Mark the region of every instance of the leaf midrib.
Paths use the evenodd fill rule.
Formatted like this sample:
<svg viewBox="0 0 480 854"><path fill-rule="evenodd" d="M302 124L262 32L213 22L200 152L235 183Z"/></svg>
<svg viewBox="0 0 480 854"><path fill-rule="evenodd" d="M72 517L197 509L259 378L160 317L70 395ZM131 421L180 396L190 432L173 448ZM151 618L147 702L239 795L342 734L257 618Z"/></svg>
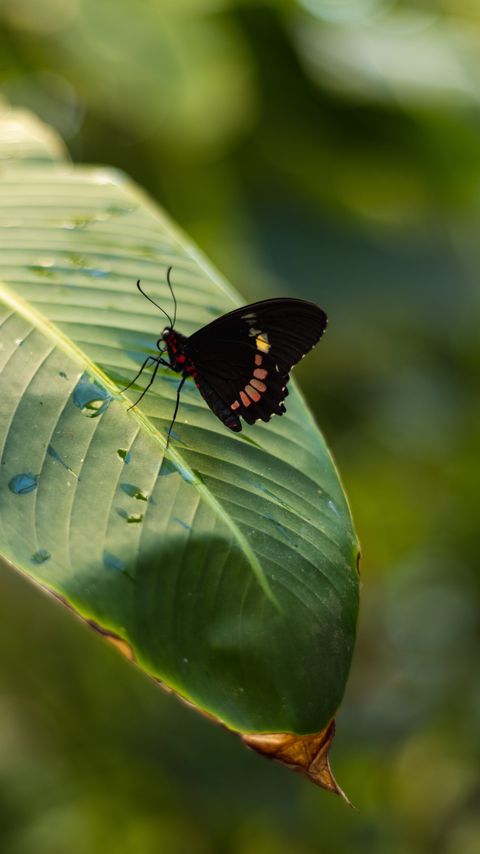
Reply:
<svg viewBox="0 0 480 854"><path fill-rule="evenodd" d="M146 431L151 438L161 446L164 453L192 476L191 485L195 487L216 513L225 523L238 543L252 571L265 595L279 611L282 610L270 587L262 566L254 551L232 517L225 510L208 488L200 482L184 457L170 446L166 449L166 441L143 413L135 409L131 414ZM120 391L113 381L70 340L65 336L57 326L42 316L30 305L11 291L5 284L0 283L0 296L6 305L30 323L48 338L84 370L88 371L110 390L118 401Z"/></svg>

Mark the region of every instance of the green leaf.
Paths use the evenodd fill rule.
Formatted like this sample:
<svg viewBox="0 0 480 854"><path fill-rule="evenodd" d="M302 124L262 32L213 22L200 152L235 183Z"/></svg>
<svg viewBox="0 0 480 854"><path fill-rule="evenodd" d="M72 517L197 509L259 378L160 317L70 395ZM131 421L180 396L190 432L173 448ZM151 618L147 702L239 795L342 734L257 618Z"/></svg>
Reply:
<svg viewBox="0 0 480 854"><path fill-rule="evenodd" d="M112 639L146 672L229 727L243 733L317 733L329 724L342 698L353 649L358 603L357 544L346 499L325 443L293 382L286 415L233 434L211 413L193 385L185 386L173 440L166 452L166 434L172 415L179 376L165 369L137 408L127 411L139 390L119 393L154 347L165 321L135 290L136 278L161 305L172 306L164 274L171 264L178 306L178 328L187 335L241 301L191 243L149 199L123 175L113 170L73 166L59 159L59 146L54 142L48 165L23 159L5 161L0 181L0 447L0 549L5 559Z"/></svg>

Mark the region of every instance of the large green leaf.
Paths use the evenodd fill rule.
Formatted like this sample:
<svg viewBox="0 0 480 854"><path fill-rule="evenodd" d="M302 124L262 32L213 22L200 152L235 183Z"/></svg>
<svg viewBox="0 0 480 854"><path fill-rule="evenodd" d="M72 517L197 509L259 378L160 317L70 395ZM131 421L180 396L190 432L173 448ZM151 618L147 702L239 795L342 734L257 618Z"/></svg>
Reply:
<svg viewBox="0 0 480 854"><path fill-rule="evenodd" d="M166 432L172 414L179 377L164 369L140 406L128 412L129 399L118 391L136 372L146 353L151 352L165 321L135 290L138 277L161 304L171 305L164 272L171 264L178 303L178 328L187 335L240 301L198 251L136 187L117 171L73 166L61 161L45 164L5 157L0 182L0 295L1 301L0 390L0 541L2 554L9 562L110 636L147 672L229 727L243 733L316 733L329 724L340 702L348 674L354 641L358 599L357 546L347 503L325 443L293 382L285 416L232 435L211 413L193 386L186 386L172 442L165 452Z"/></svg>

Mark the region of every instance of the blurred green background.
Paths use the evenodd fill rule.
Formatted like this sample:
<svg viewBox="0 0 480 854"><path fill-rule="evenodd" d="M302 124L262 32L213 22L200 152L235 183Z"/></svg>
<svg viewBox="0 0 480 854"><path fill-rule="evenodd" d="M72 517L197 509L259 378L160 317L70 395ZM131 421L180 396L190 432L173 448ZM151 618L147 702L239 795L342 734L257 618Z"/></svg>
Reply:
<svg viewBox="0 0 480 854"><path fill-rule="evenodd" d="M476 854L480 849L480 681L478 675L480 436L480 296L477 284L480 218L480 3L475 0L315 0L248 2L237 0L1 0L0 5L0 91L14 104L29 107L62 134L75 161L112 164L125 170L163 204L248 300L291 294L317 300L330 314L329 333L296 373L339 464L363 547L363 604L358 645L331 758L337 778L358 808L356 812L293 774L246 751L236 739L167 696L61 608L5 568L0 571L0 850L6 854L158 854L299 854L361 852L372 854Z"/></svg>

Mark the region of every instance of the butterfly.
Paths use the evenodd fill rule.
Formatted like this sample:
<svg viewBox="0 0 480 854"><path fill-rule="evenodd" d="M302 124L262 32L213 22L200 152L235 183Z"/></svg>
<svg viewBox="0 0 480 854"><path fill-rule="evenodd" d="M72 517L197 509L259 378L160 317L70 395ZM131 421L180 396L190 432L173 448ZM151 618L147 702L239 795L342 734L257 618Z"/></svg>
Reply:
<svg viewBox="0 0 480 854"><path fill-rule="evenodd" d="M148 365L155 365L148 383L133 407L137 405L154 382L158 369L162 365L182 375L177 391L176 403L168 435L169 440L179 407L181 390L186 380L191 377L212 412L233 432L242 431L241 417L248 425L260 420L268 422L273 414L281 415L286 412L284 401L288 394L287 386L292 368L319 340L327 326L327 317L324 311L312 302L291 298L276 298L259 301L226 313L187 337L175 329L177 305L170 278L172 267L167 269L167 282L174 301L174 319L143 291L139 280L136 287L144 296L165 314L169 322L157 342L158 355L147 357L136 376L123 391L133 385Z"/></svg>

